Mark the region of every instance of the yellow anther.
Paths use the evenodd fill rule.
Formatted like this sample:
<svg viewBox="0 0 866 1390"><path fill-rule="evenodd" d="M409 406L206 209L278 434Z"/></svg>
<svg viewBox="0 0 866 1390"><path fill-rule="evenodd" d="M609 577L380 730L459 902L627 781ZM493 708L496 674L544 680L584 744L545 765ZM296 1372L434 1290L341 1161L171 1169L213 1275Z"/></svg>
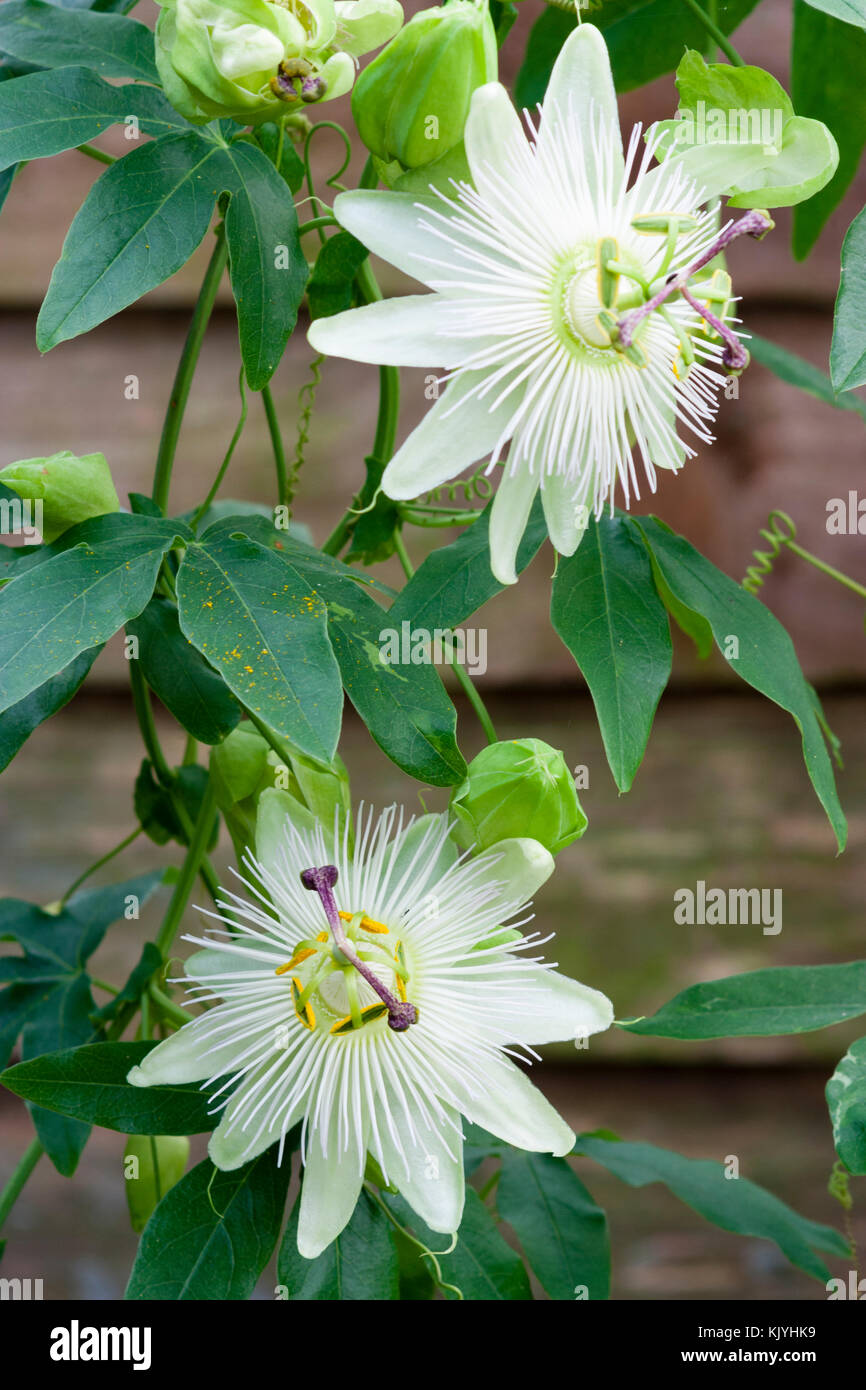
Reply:
<svg viewBox="0 0 866 1390"><path fill-rule="evenodd" d="M290 960L279 967L276 968L275 974L279 976L285 974L316 953L313 948L304 948L296 951Z"/></svg>
<svg viewBox="0 0 866 1390"><path fill-rule="evenodd" d="M375 1003L367 1006L361 1010L361 1026L373 1021L378 1018L382 1017L388 1013L388 1006L384 1003ZM333 1024L329 1030L331 1034L344 1034L352 1032L355 1026L350 1014Z"/></svg>
<svg viewBox="0 0 866 1390"><path fill-rule="evenodd" d="M302 983L298 977L292 977L292 991L294 1008L299 1021L310 1031L314 1031L316 1022L315 1015L311 1003L307 1002L303 1008L299 1008L298 1003L303 991Z"/></svg>
<svg viewBox="0 0 866 1390"><path fill-rule="evenodd" d="M360 925L364 931L374 934L388 934L389 928L383 924L370 918L365 915L361 918ZM338 914L342 921L351 922L355 914L340 910Z"/></svg>

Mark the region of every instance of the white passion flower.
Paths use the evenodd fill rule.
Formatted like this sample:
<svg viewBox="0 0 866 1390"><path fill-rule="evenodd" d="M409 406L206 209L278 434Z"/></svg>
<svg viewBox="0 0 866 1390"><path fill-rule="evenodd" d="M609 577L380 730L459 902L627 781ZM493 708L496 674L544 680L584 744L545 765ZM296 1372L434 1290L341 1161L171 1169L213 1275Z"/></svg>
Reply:
<svg viewBox="0 0 866 1390"><path fill-rule="evenodd" d="M446 367L446 389L388 464L381 485L391 498L406 500L433 489L489 455L491 470L511 443L491 512L490 545L494 575L503 584L516 580L514 557L539 485L550 539L561 554L574 553L592 511L599 516L620 485L626 507L640 493L635 451L652 490L658 468L677 470L694 450L677 436L678 421L707 443L725 373L745 366L748 356L727 322L730 278L722 271L692 279L735 234L763 234L773 225L764 213L752 212L717 236L714 217L699 207L729 184L739 150L719 147L708 175L706 153L698 146L650 168L657 141L651 138L639 159L640 127L635 128L624 158L608 54L598 29L583 23L568 39L556 61L536 130L527 112L528 138L503 86L490 82L475 91L465 129L465 148L474 185L455 183L451 197L431 188L431 197L365 190L343 193L335 201L336 218L374 252L427 285L434 293L388 300L314 321L308 335L315 350L376 364Z"/></svg>
<svg viewBox="0 0 866 1390"><path fill-rule="evenodd" d="M439 1233L458 1230L464 1201L461 1115L521 1149L565 1155L574 1144L573 1132L510 1057L514 1047L530 1052L534 1044L583 1037L610 1027L613 1015L609 999L528 956L538 938L504 926L552 873L554 859L536 840L511 839L470 860L457 858L445 817L429 815L405 824L394 808L360 817L354 851L347 834L290 823L279 791L263 793L255 858L247 857L247 888L257 905L228 892L220 920L234 927L188 959L186 972L202 1000L223 1000L156 1047L128 1076L131 1084L220 1083L213 1095L223 1114L208 1147L215 1166L230 1171L278 1142L280 1162L287 1132L300 1122L304 1171L298 1240L300 1254L313 1259L341 1232L355 1210L369 1154L424 1221Z"/></svg>

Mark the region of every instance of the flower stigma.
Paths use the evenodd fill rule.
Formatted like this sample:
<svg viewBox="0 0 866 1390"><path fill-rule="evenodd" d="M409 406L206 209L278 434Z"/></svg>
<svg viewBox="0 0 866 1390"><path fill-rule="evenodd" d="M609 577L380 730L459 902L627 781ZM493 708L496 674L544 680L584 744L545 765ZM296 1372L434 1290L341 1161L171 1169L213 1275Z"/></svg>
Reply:
<svg viewBox="0 0 866 1390"><path fill-rule="evenodd" d="M418 1009L405 997L409 973L402 944L398 939L391 950L380 938L390 935L390 928L360 912L352 913L338 909L333 891L339 872L333 864L305 869L300 875L302 886L320 896L330 929L299 943L291 959L276 969L276 975L290 974L293 1005L298 1019L311 1032L317 1027L313 998L317 996L329 1010L343 1015L328 1030L335 1035L349 1034L385 1016L391 1031L402 1032L418 1021ZM359 976L380 1001L363 1003L359 987ZM309 960L305 979L294 972Z"/></svg>

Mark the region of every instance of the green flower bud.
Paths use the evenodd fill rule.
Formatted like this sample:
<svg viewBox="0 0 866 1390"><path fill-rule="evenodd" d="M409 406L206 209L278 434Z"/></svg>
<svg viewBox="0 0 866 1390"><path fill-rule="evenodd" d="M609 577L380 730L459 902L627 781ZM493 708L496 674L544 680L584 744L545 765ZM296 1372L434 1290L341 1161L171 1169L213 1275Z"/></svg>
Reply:
<svg viewBox="0 0 866 1390"><path fill-rule="evenodd" d="M24 499L40 504L34 516L34 524L40 531L44 541L50 542L74 524L98 516L119 511L120 505L107 462L101 453L78 457L65 450L48 457L34 458L13 463L0 470L0 482Z"/></svg>
<svg viewBox="0 0 866 1390"><path fill-rule="evenodd" d="M450 808L458 821L452 833L461 847L485 850L511 837L528 837L538 841L554 855L582 835L588 823L579 802L572 777L563 755L542 740L527 738L489 745L470 762L467 777L454 791Z"/></svg>
<svg viewBox="0 0 866 1390"><path fill-rule="evenodd" d="M141 1233L161 1198L183 1177L189 1157L190 1143L186 1136L161 1136L131 1135L128 1140L124 1153L124 1175L131 1226L136 1233Z"/></svg>
<svg viewBox="0 0 866 1390"><path fill-rule="evenodd" d="M227 116L245 125L279 120L287 114L299 112L308 104L341 96L353 87L356 57L387 42L401 26L404 12L398 0L279 0L158 0L161 10L156 29L156 61L166 95L180 113L196 124Z"/></svg>
<svg viewBox="0 0 866 1390"><path fill-rule="evenodd" d="M348 775L342 760L336 756L331 764L317 762L283 740L289 760L288 767L249 721L242 721L222 742L211 749L210 768L217 805L225 818L239 864L247 850L254 850L259 799L265 790L275 788L283 792L299 810L299 820L309 816L311 823L318 821L330 828L334 822L335 811L339 813L341 824L350 811L350 795Z"/></svg>
<svg viewBox="0 0 866 1390"><path fill-rule="evenodd" d="M449 177L469 177L462 142L473 91L497 77L497 43L486 0L449 0L441 7L420 11L360 76L353 91L352 107L359 134L374 158L379 177L390 186L402 189L421 188Z"/></svg>

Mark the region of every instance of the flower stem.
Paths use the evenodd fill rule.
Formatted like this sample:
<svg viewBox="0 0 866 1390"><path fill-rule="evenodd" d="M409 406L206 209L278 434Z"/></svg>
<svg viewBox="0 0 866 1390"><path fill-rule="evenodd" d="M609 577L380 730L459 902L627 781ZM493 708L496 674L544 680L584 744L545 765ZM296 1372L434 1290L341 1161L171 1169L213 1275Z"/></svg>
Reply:
<svg viewBox="0 0 866 1390"><path fill-rule="evenodd" d="M241 411L239 420L219 469L208 493L197 509L190 524L192 531L196 532L200 521L207 511L217 494L227 471L246 423L248 406L244 385L244 368L240 367L239 388L241 400Z"/></svg>
<svg viewBox="0 0 866 1390"><path fill-rule="evenodd" d="M400 407L400 381L398 368L390 366L379 366L379 404L372 456L383 468L393 455ZM360 492L353 499L352 504L322 547L324 554L337 555L348 539L362 497ZM365 305L380 301L383 296L367 257L356 274L355 284L357 295Z"/></svg>
<svg viewBox="0 0 866 1390"><path fill-rule="evenodd" d="M192 1021L194 1016L175 1002L155 984L151 983L148 990L150 998L158 1010L164 1017L180 1026Z"/></svg>
<svg viewBox="0 0 866 1390"><path fill-rule="evenodd" d="M280 427L270 386L266 385L260 393L264 409L273 452L277 482L277 505L288 505L287 462Z"/></svg>
<svg viewBox="0 0 866 1390"><path fill-rule="evenodd" d="M183 863L164 919L155 942L163 957L167 956L181 921L198 874L201 872L208 842L212 833L216 811L216 804L212 782L209 777Z"/></svg>
<svg viewBox="0 0 866 1390"><path fill-rule="evenodd" d="M148 687L136 661L130 661L130 678L135 710L145 749L152 764L158 780L168 793L175 815L189 843L193 833L193 825L186 808L176 790L174 776L164 756L156 729ZM204 857L199 868L203 882L211 898L216 902L219 884L208 858Z"/></svg>
<svg viewBox="0 0 866 1390"><path fill-rule="evenodd" d="M167 509L172 470L183 418L200 352L227 260L227 250L223 226L219 224L216 230L216 243L201 288L177 370L165 419L157 457L152 494L153 500L164 513Z"/></svg>
<svg viewBox="0 0 866 1390"><path fill-rule="evenodd" d="M0 1230L26 1183L44 1152L43 1146L38 1139L34 1139L25 1152L0 1195Z"/></svg>
<svg viewBox="0 0 866 1390"><path fill-rule="evenodd" d="M706 10L695 0L685 0L686 4L700 21L708 34L733 65L738 66L746 66L743 59L718 26L711 13Z"/></svg>
<svg viewBox="0 0 866 1390"><path fill-rule="evenodd" d="M139 825L117 845L87 868L70 886L63 895L60 901L62 907L82 884L91 876L120 853L142 833L143 827Z"/></svg>
<svg viewBox="0 0 866 1390"><path fill-rule="evenodd" d="M111 165L117 162L117 157L99 149L88 143L84 143L75 148L81 153L94 160L106 165Z"/></svg>

